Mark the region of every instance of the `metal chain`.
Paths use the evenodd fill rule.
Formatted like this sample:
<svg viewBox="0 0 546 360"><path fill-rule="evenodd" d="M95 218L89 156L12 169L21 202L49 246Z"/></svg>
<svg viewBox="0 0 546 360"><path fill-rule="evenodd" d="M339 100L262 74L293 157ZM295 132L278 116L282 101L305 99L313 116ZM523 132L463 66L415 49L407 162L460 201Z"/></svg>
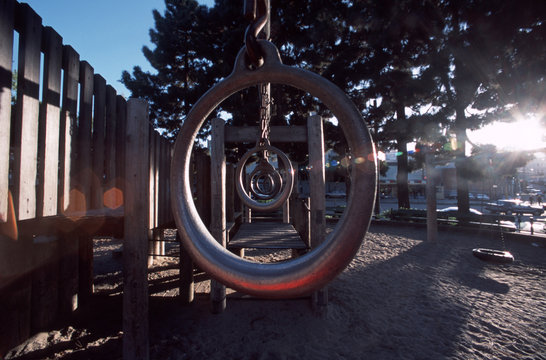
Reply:
<svg viewBox="0 0 546 360"><path fill-rule="evenodd" d="M246 54L252 65L256 68L260 67L263 63L263 54L257 40L260 33L268 23L269 15L270 14L269 3L267 0L246 0L244 7L245 18L252 20L248 26L245 33L245 40Z"/></svg>
<svg viewBox="0 0 546 360"><path fill-rule="evenodd" d="M269 41L269 27L270 5L269 0L245 0L244 7L244 16L251 21L247 28L245 35L245 41L246 53L252 65L256 68L263 64L263 57L261 53L261 49L257 41L259 35ZM271 109L270 84L260 84L258 88L260 100L260 137L257 143L258 146L270 145L269 137L270 135L270 119ZM262 155L267 158L267 151Z"/></svg>
<svg viewBox="0 0 546 360"><path fill-rule="evenodd" d="M258 144L262 146L270 144L269 135L270 137L271 104L272 102L270 96L270 84L269 83L265 84L259 84L260 98L261 103L260 106L260 130L261 128L260 137Z"/></svg>

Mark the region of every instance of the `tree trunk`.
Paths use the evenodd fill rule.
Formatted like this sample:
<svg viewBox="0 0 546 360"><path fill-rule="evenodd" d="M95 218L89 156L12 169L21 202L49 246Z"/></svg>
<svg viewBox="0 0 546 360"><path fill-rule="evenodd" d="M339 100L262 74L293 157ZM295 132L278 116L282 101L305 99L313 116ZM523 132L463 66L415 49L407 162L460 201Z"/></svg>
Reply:
<svg viewBox="0 0 546 360"><path fill-rule="evenodd" d="M466 128L464 125L466 118L464 114L464 110L457 110L457 128L456 133L457 143L456 158L455 162L456 168L457 190L457 200L458 212L468 215L470 206L469 201L469 187L466 168L467 161L466 154Z"/></svg>
<svg viewBox="0 0 546 360"><path fill-rule="evenodd" d="M410 208L409 192L408 177L408 165L407 142L404 140L397 140L398 147L397 166L397 186L398 208Z"/></svg>
<svg viewBox="0 0 546 360"><path fill-rule="evenodd" d="M397 157L397 188L398 208L410 208L408 176L408 163L407 142L406 138L400 137L397 141L398 156ZM396 111L397 121L400 125L405 125L406 121L405 112L405 108L403 103L398 103Z"/></svg>

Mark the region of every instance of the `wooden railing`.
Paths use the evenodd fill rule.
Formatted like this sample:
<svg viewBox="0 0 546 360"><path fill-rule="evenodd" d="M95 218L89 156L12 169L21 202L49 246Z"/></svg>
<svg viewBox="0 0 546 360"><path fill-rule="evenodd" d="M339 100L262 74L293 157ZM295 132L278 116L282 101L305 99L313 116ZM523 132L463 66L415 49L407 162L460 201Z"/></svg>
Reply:
<svg viewBox="0 0 546 360"><path fill-rule="evenodd" d="M4 315L0 323L0 359L6 349L25 339L33 332L44 328L58 317L69 314L92 293L92 238L99 235L125 237L124 251L139 259L125 263L126 281L137 281L138 292L145 286L146 256L143 265L139 253L147 251L149 231L172 221L169 200L169 171L171 151L170 143L153 130L148 122L148 105L141 100L126 100L115 91L71 46L65 44L53 28L42 26L42 19L27 5L11 0L1 0L0 5L0 312ZM16 88L12 88L13 74L17 74ZM141 300L141 294L128 294Z"/></svg>

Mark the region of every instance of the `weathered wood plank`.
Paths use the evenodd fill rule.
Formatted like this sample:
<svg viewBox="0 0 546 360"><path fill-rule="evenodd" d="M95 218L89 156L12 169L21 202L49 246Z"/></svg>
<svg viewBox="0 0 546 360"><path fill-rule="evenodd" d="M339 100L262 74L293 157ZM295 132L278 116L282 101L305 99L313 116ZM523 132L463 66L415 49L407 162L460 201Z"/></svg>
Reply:
<svg viewBox="0 0 546 360"><path fill-rule="evenodd" d="M309 175L310 197L310 236L311 248L315 248L323 242L326 234L325 215L325 193L324 142L322 117L315 115L308 118L308 142L309 162L310 168ZM312 302L315 311L321 315L327 314L328 294L327 286L313 293Z"/></svg>
<svg viewBox="0 0 546 360"><path fill-rule="evenodd" d="M309 174L310 198L311 199L310 208L310 215L311 247L314 248L324 241L325 233L325 180L324 157L324 142L322 120L321 116L312 116L308 118L308 139L309 163L310 167Z"/></svg>
<svg viewBox="0 0 546 360"><path fill-rule="evenodd" d="M157 159L156 155L157 137L155 131L150 128L149 137L149 150L148 154L149 158L148 161L149 179L148 183L149 189L148 188L149 202L149 213L148 217L149 221L148 227L149 245L150 250L149 253L156 254L156 242L157 234L152 230L157 226L156 205L156 196L157 192L156 179L157 165L156 161ZM153 255L149 255L148 260L148 266L152 266L154 257Z"/></svg>
<svg viewBox="0 0 546 360"><path fill-rule="evenodd" d="M6 222L8 217L9 167L11 116L11 99L13 46L14 30L15 0L5 0L0 3L0 222Z"/></svg>
<svg viewBox="0 0 546 360"><path fill-rule="evenodd" d="M72 316L73 312L77 310L79 306L78 288L79 280L79 271L78 273L79 263L78 249L79 245L75 240L72 234L68 235L61 235L59 242L59 276L58 309L61 320L67 320Z"/></svg>
<svg viewBox="0 0 546 360"><path fill-rule="evenodd" d="M64 74L63 78L62 107L60 122L60 141L59 208L59 213L63 214L75 205L70 204L71 199L70 192L73 186L72 173L76 159L75 145L72 134L77 130L78 89L80 66L79 54L70 46L63 46L63 65ZM62 320L68 319L79 306L78 290L79 282L79 258L78 254L79 242L71 235L61 235L59 242L60 255L59 266L59 314ZM58 227L64 229L66 225Z"/></svg>
<svg viewBox="0 0 546 360"><path fill-rule="evenodd" d="M43 91L42 102L40 112L40 118L38 156L39 160L38 183L38 203L37 216L49 216L56 215L58 210L59 140L60 142L60 104L61 82L62 54L63 52L61 36L51 28L47 26L44 30L44 62Z"/></svg>
<svg viewBox="0 0 546 360"><path fill-rule="evenodd" d="M160 148L160 158L159 181L160 181L159 188L160 192L159 205L159 225L163 226L169 221L168 217L169 207L169 179L170 175L169 168L170 163L169 160L169 145L167 140L161 137Z"/></svg>
<svg viewBox="0 0 546 360"><path fill-rule="evenodd" d="M93 174L91 181L91 202L90 207L93 209L103 208L103 196L104 166L105 156L105 135L106 113L106 80L100 75L94 74L94 100L93 104L94 108L94 115L92 125L92 152Z"/></svg>
<svg viewBox="0 0 546 360"><path fill-rule="evenodd" d="M127 108L126 154L127 158L125 173L125 234L123 264L124 275L123 312L123 359L149 359L148 290L147 271L149 208L149 166L147 154L142 155L143 149L149 149L149 138L148 105L144 100L130 99ZM135 161L144 157L145 161Z"/></svg>
<svg viewBox="0 0 546 360"><path fill-rule="evenodd" d="M33 261L32 286L31 301L31 328L33 332L48 330L57 318L58 308L58 278L59 274L58 247L58 240L57 236L35 236L33 243L32 255Z"/></svg>
<svg viewBox="0 0 546 360"><path fill-rule="evenodd" d="M111 209L106 208L104 209L89 210L85 212L70 213L42 218L36 218L19 221L18 223L20 227L19 234L23 236L29 236L40 235L51 236L56 234L65 235L72 235L72 242L78 243L77 236L114 236L121 237L123 234L123 208Z"/></svg>
<svg viewBox="0 0 546 360"><path fill-rule="evenodd" d="M148 212L148 216L149 222L148 227L151 231L155 226L155 189L156 191L155 182L155 176L156 164L155 149L156 137L154 131L150 131L149 134L148 168L148 172L147 176L149 177L148 186L149 187L147 193L149 197L148 203L149 205Z"/></svg>
<svg viewBox="0 0 546 360"><path fill-rule="evenodd" d="M41 18L26 4L21 4L18 8L21 25L19 41L17 107L14 128L15 137L13 142L14 146L14 169L13 174L15 210L20 220L32 218L36 216L36 191L38 135L39 99L41 40L42 31Z"/></svg>
<svg viewBox="0 0 546 360"><path fill-rule="evenodd" d="M226 164L226 222L234 222L235 218L235 199L236 195L235 184L235 168L233 164Z"/></svg>
<svg viewBox="0 0 546 360"><path fill-rule="evenodd" d="M286 142L307 142L307 131L305 126L271 126L270 139L271 143ZM225 143L239 143L246 142L255 143L259 136L260 129L257 127L239 127L227 126L225 132Z"/></svg>
<svg viewBox="0 0 546 360"><path fill-rule="evenodd" d="M252 223L243 223L234 237L228 244L228 248L247 248L270 249L306 249L307 247L295 229L291 224L284 223L264 222L254 222Z"/></svg>
<svg viewBox="0 0 546 360"><path fill-rule="evenodd" d="M116 139L116 91L112 86L108 85L106 88L106 117L105 140L105 169L104 206L112 209L121 206L121 203L117 201L119 195L116 189L116 155L115 151Z"/></svg>
<svg viewBox="0 0 546 360"><path fill-rule="evenodd" d="M75 197L71 200L72 210L80 211L84 211L90 208L91 191L92 165L91 141L92 137L92 114L93 110L92 106L93 100L93 68L86 61L80 62L80 90L79 115L75 148L76 152L76 160L73 167L75 171L74 182L72 187L71 196Z"/></svg>
<svg viewBox="0 0 546 360"><path fill-rule="evenodd" d="M211 216L210 201L210 190L211 188L210 183L211 179L210 168L210 158L205 154L201 152L195 153L194 151L195 167L195 172L200 176L196 179L195 190L195 194L196 198L195 205L202 220L207 227L210 225Z"/></svg>
<svg viewBox="0 0 546 360"><path fill-rule="evenodd" d="M80 106L77 139L77 161L76 166L77 170L75 178L76 184L75 189L72 193L76 196L75 203L77 211L85 211L90 209L91 201L91 182L93 177L92 162L92 137L93 91L94 81L93 68L85 61L80 63ZM93 292L93 246L92 237L88 236L83 236L79 238L79 301L83 303L90 297Z"/></svg>
<svg viewBox="0 0 546 360"><path fill-rule="evenodd" d="M180 250L179 273L179 293L181 303L185 305L192 303L194 299L195 289L193 269L194 270L193 261L189 254L183 247L181 239L177 230L177 234L176 236L177 240L180 244Z"/></svg>
<svg viewBox="0 0 546 360"><path fill-rule="evenodd" d="M223 119L215 118L212 121L211 148L210 147L211 160L211 201L210 205L211 209L211 215L210 228L211 234L219 244L226 248L226 215L225 211L226 199L225 185L226 181L224 138L225 123ZM212 309L213 313L220 313L224 311L226 306L226 287L219 282L213 279L211 282L211 293Z"/></svg>
<svg viewBox="0 0 546 360"><path fill-rule="evenodd" d="M60 160L59 187L59 213L63 213L69 209L70 203L70 192L72 184L71 180L73 164L76 160L76 154L73 147L74 145L72 133L76 129L77 123L78 82L79 78L79 55L71 46L63 46L63 67L64 73L63 80L62 103L62 109L60 121L60 151L59 156Z"/></svg>
<svg viewBox="0 0 546 360"><path fill-rule="evenodd" d="M116 188L120 191L115 193L120 197L117 201L118 204L123 205L124 201L123 197L125 186L125 161L126 163L125 154L125 140L127 117L127 104L124 98L120 94L116 98L116 107L115 146L116 172Z"/></svg>

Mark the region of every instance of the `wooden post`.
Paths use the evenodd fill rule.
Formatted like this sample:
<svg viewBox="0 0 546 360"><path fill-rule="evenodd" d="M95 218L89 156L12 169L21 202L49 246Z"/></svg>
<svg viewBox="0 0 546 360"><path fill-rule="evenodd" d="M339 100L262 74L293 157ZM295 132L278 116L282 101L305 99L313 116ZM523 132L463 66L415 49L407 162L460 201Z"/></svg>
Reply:
<svg viewBox="0 0 546 360"><path fill-rule="evenodd" d="M116 139L116 91L112 86L108 85L106 88L105 115L105 168L105 182L103 204L106 208L114 209L119 207L122 203L117 199L120 193L119 189L116 189L116 155L115 151Z"/></svg>
<svg viewBox="0 0 546 360"><path fill-rule="evenodd" d="M78 94L79 64L79 56L77 52L69 46L63 46L63 68L64 72L63 83L62 107L60 127L60 158L61 162L59 178L59 192L60 196L59 207L59 213L63 214L69 209L71 200L70 195L71 189L74 184L71 183L71 174L74 168L76 157L76 153L73 147L73 134L76 130Z"/></svg>
<svg viewBox="0 0 546 360"><path fill-rule="evenodd" d="M58 250L58 238L55 236L36 236L33 242L33 261L31 311L31 328L33 332L47 330L57 318L58 308L58 279L59 273Z"/></svg>
<svg viewBox="0 0 546 360"><path fill-rule="evenodd" d="M103 208L103 183L104 175L105 153L106 98L106 81L100 74L95 74L93 87L94 91L94 114L92 126L92 154L93 174L91 179L90 206L91 209L98 209Z"/></svg>
<svg viewBox="0 0 546 360"><path fill-rule="evenodd" d="M62 320L68 320L74 312L78 309L79 303L78 291L79 277L79 267L78 244L77 238L67 235L63 235L59 241L59 254L60 258L59 263L59 290L58 294L59 304L59 315Z"/></svg>
<svg viewBox="0 0 546 360"><path fill-rule="evenodd" d="M38 217L56 215L58 210L58 190L60 123L60 104L61 82L62 54L62 39L51 27L46 27L44 31L44 77L43 92L40 116L38 156L39 160L38 183L38 204L37 213Z"/></svg>
<svg viewBox="0 0 546 360"><path fill-rule="evenodd" d="M78 93L78 84L80 65L78 53L71 46L63 46L63 68L64 72L60 139L60 156L61 164L60 169L59 198L59 213L64 213L70 208L70 194L73 185L71 177L71 173L76 161L75 153L72 140L72 134L76 129ZM59 314L62 320L67 320L78 307L79 262L78 249L78 239L69 235L64 235L60 237L59 250L60 261L59 268Z"/></svg>
<svg viewBox="0 0 546 360"><path fill-rule="evenodd" d="M235 219L235 198L236 194L235 187L235 168L233 164L226 164L226 222L233 222Z"/></svg>
<svg viewBox="0 0 546 360"><path fill-rule="evenodd" d="M125 188L125 206L124 227L125 231L123 263L124 282L123 303L123 359L149 359L149 348L148 289L147 270L149 209L149 165L147 155L142 156L143 149L149 149L149 138L148 105L145 100L135 99L130 99L127 106L126 153L127 158L125 172L126 179Z"/></svg>
<svg viewBox="0 0 546 360"><path fill-rule="evenodd" d="M195 190L196 196L196 200L195 204L199 214L204 224L208 226L210 223L211 216L210 199L211 194L210 193L211 187L210 183L211 179L210 168L210 160L208 156L201 152L194 152L196 178Z"/></svg>
<svg viewBox="0 0 546 360"><path fill-rule="evenodd" d="M148 220L149 218L148 231L149 242L148 246L149 250L148 261L148 267L152 266L155 258L154 254L156 254L155 241L155 235L154 230L156 226L156 212L155 201L157 188L156 185L156 175L155 177L157 163L156 162L155 151L157 139L153 130L149 134L149 154L148 152L149 160L148 172L149 179L148 183L149 191L148 189L149 199L149 210Z"/></svg>
<svg viewBox="0 0 546 360"><path fill-rule="evenodd" d="M57 215L59 208L58 194L59 188L59 153L61 136L60 132L61 76L63 50L62 39L52 28L47 26L44 30L44 60L43 93L40 114L39 143L39 179L37 216L44 216ZM59 236L46 237L37 235L34 239L33 250L33 263L31 308L31 328L33 332L48 329L57 318L59 307L59 284L60 266L58 252Z"/></svg>
<svg viewBox="0 0 546 360"><path fill-rule="evenodd" d="M311 247L314 248L321 244L325 238L325 181L324 158L324 143L322 117L314 115L308 118L308 140L309 162L310 168L309 175L310 197L310 235ZM327 287L313 293L313 306L320 315L325 315L327 311L328 297Z"/></svg>
<svg viewBox="0 0 546 360"><path fill-rule="evenodd" d="M16 1L12 0L5 0L0 3L0 222L7 222L8 214L9 171L10 147L11 111L11 100L13 48L15 8Z"/></svg>
<svg viewBox="0 0 546 360"><path fill-rule="evenodd" d="M193 266L193 262L191 258L188 254L183 247L183 246L177 230L177 240L180 244L180 250L179 273L179 292L182 305L186 305L192 303L194 299L194 285Z"/></svg>
<svg viewBox="0 0 546 360"><path fill-rule="evenodd" d="M432 162L434 156L429 149L425 154L426 168L426 174L427 178L426 183L427 214L427 240L433 242L437 241L438 228L437 223L436 188L435 190L434 175L434 166Z"/></svg>
<svg viewBox="0 0 546 360"><path fill-rule="evenodd" d="M80 112L78 126L76 149L77 156L77 160L73 167L76 169L74 192L72 193L75 197L71 200L71 204L75 205L74 210L83 212L90 209L91 201L91 180L94 176L92 172L92 155L91 151L93 102L94 70L86 61L80 63ZM91 295L93 291L93 239L89 236L81 236L79 240L79 298L80 302L85 302Z"/></svg>
<svg viewBox="0 0 546 360"><path fill-rule="evenodd" d="M226 246L226 214L225 210L226 198L226 193L225 189L226 179L224 141L224 119L216 118L212 120L212 137L210 153L211 155L211 215L210 230L213 237L225 248ZM220 313L224 311L226 306L226 287L218 281L211 279L211 291L212 313Z"/></svg>
<svg viewBox="0 0 546 360"><path fill-rule="evenodd" d="M18 220L22 220L34 218L36 214L36 190L38 134L39 100L40 66L40 58L42 30L41 19L27 4L21 4L19 8L22 21L20 32L19 44L17 101L14 128L15 136L13 140L14 156L13 182L14 186L14 201Z"/></svg>
<svg viewBox="0 0 546 360"><path fill-rule="evenodd" d="M12 199L14 207L8 206L1 221L12 220L12 224L7 223L0 236L0 270L2 274L0 281L0 324L0 350L7 346L14 346L30 336L31 318L31 282L32 238L17 235L17 231L9 231L10 227L17 229L16 220L30 219L36 217L36 190L39 104L40 60L42 29L41 18L26 4L13 3L9 1L1 3L0 10L7 12L0 15L0 20L8 22L0 25L2 36L0 43L9 36L13 37L13 24L18 26L19 38L18 61L18 85L16 111L13 124L14 136L10 141L13 146L14 164L12 171L13 191ZM2 88L9 77L11 81L11 58L7 67L1 69ZM2 136L2 141L7 140L7 143L0 146L7 146L9 158L10 126ZM10 113L0 108L2 125L9 121ZM9 202L8 183L4 182L3 192L8 196L3 201ZM7 90L9 101L6 106L11 107L11 83ZM6 20L7 17L15 18L16 12L20 21L17 25L12 20ZM13 39L5 42L13 47ZM1 54L2 63L6 60ZM6 50L3 43L0 48ZM6 52L11 55L11 49ZM2 166L8 166L9 161Z"/></svg>

